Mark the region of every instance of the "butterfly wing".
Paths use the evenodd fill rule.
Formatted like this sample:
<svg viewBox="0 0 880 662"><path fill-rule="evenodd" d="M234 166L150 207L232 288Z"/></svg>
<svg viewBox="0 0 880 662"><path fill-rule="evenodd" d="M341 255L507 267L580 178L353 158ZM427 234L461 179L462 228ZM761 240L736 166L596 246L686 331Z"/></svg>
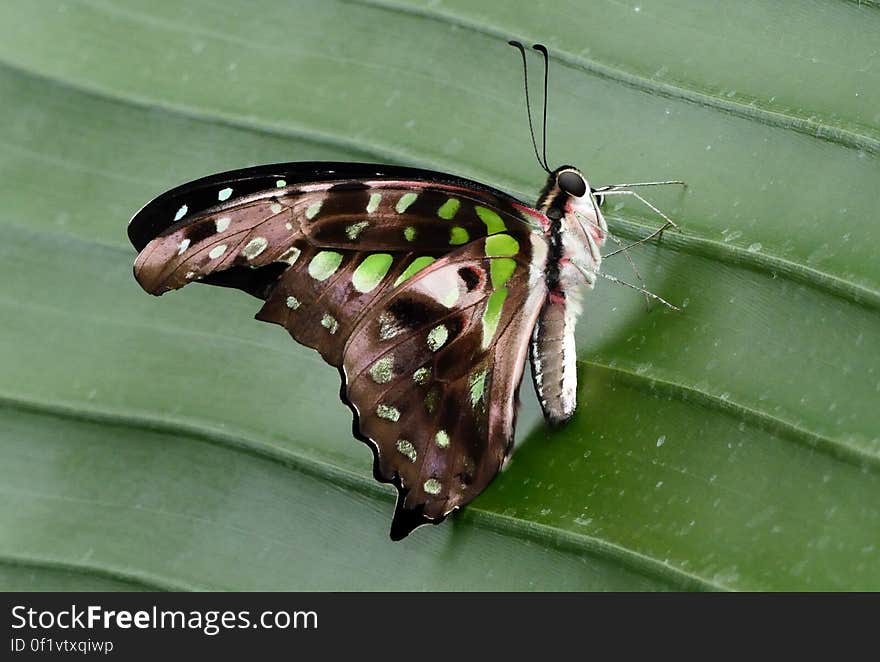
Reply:
<svg viewBox="0 0 880 662"><path fill-rule="evenodd" d="M437 522L481 492L499 470L513 443L516 395L522 375L530 334L546 294L542 280L547 245L513 199L465 180L408 169L399 173L369 165L354 178L351 164L321 164L327 178L297 180L289 166L272 166L202 180L155 200L133 219L132 242L142 249L135 265L135 276L146 290L158 295L197 279L241 288L266 300L257 318L283 325L297 341L316 349L342 372L344 397L355 413L355 432L374 449L376 478L397 485L400 494L391 536L399 539L423 521ZM163 229L154 216L175 218ZM329 178L341 174L349 177L342 181ZM152 231L159 235L145 243Z"/></svg>
<svg viewBox="0 0 880 662"><path fill-rule="evenodd" d="M396 185L417 196L394 200L393 209L397 212L398 202L403 212L409 211L411 217L421 210L429 217L440 209L425 209L425 198L417 205L420 193L430 191L464 192L474 199L517 217L536 212L505 193L471 180L439 172L396 166L354 163L322 162L295 162L261 166L211 175L179 186L164 193L147 204L132 218L128 226L128 235L135 248L140 252L151 240L163 235L176 225L183 225L205 213L244 206L251 202L323 191L327 192L360 191L362 204L346 210L353 214L363 212L371 216L376 210L370 203L372 193L382 192L374 189ZM451 205L438 218L449 221L457 215Z"/></svg>

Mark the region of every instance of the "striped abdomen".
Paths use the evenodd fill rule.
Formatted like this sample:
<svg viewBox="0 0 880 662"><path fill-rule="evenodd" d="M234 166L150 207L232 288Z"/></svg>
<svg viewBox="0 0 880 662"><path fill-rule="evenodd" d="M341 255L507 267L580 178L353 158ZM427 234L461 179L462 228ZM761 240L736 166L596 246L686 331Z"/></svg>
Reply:
<svg viewBox="0 0 880 662"><path fill-rule="evenodd" d="M531 353L533 376L536 389L545 417L552 424L562 424L572 416L576 408L577 368L575 340L574 333L576 318L575 309L577 302L567 302L564 297L551 294L546 301L534 329L531 344Z"/></svg>

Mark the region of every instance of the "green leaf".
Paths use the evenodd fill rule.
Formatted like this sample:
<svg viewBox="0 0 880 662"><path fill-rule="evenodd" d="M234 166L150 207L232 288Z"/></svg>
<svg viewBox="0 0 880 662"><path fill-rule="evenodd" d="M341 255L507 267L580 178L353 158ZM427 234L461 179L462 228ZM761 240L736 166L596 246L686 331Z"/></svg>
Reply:
<svg viewBox="0 0 880 662"><path fill-rule="evenodd" d="M80 0L60 3L8 3L0 8L0 222L0 583L5 589L607 589L880 589L880 273L877 187L880 164L880 81L876 49L880 12L874 3L737 2L719 10L696 0L585 3L537 1L247 2ZM580 409L566 428L546 428L526 378L515 456L487 492L441 527L421 529L399 544L387 540L392 490L371 480L369 449L351 438L349 411L337 401L338 374L278 328L254 322L255 300L233 291L197 286L156 300L144 294L133 281L125 223L153 195L196 176L251 164L310 159L383 161L433 167L486 181L532 201L543 180L527 138L518 59L508 38L546 42L551 52L549 153L552 163L576 163L598 184L685 178L687 191L651 189L647 195L685 229L630 253L652 290L683 307L682 314L645 305L636 293L603 281L587 297L579 331ZM643 236L659 222L646 207L607 199L612 230L627 238ZM606 261L608 272L632 281L627 261L617 256Z"/></svg>

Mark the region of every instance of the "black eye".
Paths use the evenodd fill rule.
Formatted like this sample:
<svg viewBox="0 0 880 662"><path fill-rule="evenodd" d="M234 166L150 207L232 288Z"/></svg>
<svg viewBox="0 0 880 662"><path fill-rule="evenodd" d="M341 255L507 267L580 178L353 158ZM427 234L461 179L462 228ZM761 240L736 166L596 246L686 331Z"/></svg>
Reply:
<svg viewBox="0 0 880 662"><path fill-rule="evenodd" d="M580 175L573 171L564 171L558 175L557 182L560 189L573 196L577 197L581 197L585 194L587 189L585 181Z"/></svg>

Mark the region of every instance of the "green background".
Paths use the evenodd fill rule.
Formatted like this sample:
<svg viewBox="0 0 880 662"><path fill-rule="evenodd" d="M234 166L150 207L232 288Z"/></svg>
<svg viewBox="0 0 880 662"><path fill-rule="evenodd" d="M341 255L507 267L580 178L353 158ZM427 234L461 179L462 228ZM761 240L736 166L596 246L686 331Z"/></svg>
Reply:
<svg viewBox="0 0 880 662"><path fill-rule="evenodd" d="M291 2L276 0L243 2L102 0L7 2L0 3L0 586L6 589L347 589L743 590L880 589L880 222L880 9L876 3L833 0L710 2L699 0ZM486 181L531 201L544 181L527 138L518 57L508 38L545 42L552 52L549 159L579 165L595 185L658 178L685 178L688 191L650 190L650 197L686 230L631 253L653 291L683 306L682 314L646 305L636 293L602 281L590 295L578 330L581 407L570 425L555 432L544 426L528 379L522 392L517 451L508 469L465 512L396 544L387 539L393 490L372 481L369 449L352 439L335 371L276 327L255 322L256 300L229 290L196 286L158 300L143 293L130 275L134 253L124 233L132 212L166 188L205 174L252 164L315 159L365 160L431 167ZM645 208L609 198L611 229L628 238L658 224ZM616 256L605 263L609 272L631 280L627 263Z"/></svg>

